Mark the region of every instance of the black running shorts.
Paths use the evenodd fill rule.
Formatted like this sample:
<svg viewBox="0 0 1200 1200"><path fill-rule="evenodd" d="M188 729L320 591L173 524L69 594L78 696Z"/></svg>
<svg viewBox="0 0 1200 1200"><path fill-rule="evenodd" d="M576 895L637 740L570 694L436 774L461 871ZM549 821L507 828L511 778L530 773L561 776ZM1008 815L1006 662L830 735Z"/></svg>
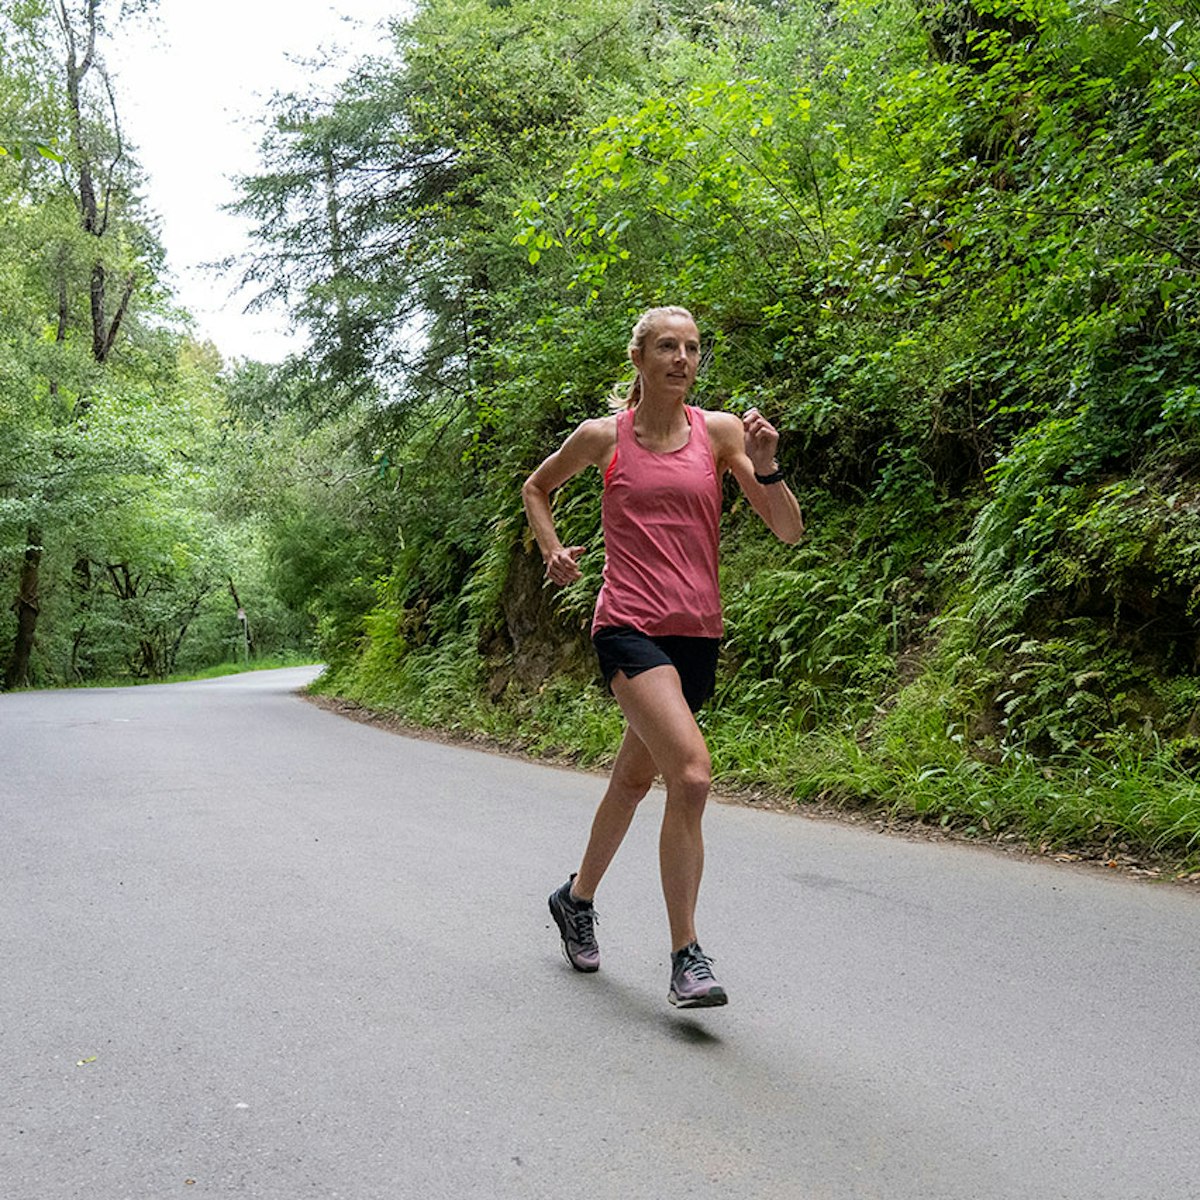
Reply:
<svg viewBox="0 0 1200 1200"><path fill-rule="evenodd" d="M684 696L692 712L697 712L714 693L720 638L669 636L651 637L629 627L602 627L592 636L605 682L611 690L612 679L619 670L629 679L651 668L667 665L674 667L679 676Z"/></svg>

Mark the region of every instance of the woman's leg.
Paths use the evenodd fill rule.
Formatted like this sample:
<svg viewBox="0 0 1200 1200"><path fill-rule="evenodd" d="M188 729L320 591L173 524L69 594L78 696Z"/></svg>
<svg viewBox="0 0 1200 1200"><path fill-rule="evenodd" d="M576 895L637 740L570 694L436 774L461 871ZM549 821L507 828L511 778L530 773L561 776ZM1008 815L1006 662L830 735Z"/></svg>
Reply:
<svg viewBox="0 0 1200 1200"><path fill-rule="evenodd" d="M602 878L625 837L638 805L650 789L658 772L652 756L631 728L627 728L612 771L607 789L594 818L588 843L571 891L579 899L592 900Z"/></svg>
<svg viewBox="0 0 1200 1200"><path fill-rule="evenodd" d="M646 760L640 756L645 752L665 781L667 796L660 838L660 867L673 949L677 950L697 940L694 919L704 860L701 822L711 782L711 765L707 746L681 690L678 672L671 666L648 669L631 679L618 671L611 688L626 717L630 731L640 743L637 764L644 772Z"/></svg>

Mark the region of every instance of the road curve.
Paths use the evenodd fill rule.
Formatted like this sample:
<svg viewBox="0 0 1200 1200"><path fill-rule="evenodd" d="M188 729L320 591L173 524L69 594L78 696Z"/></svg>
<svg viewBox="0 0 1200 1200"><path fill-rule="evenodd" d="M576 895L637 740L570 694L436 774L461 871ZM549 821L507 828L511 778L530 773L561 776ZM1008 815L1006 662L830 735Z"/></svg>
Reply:
<svg viewBox="0 0 1200 1200"><path fill-rule="evenodd" d="M659 794L650 796L598 899L604 966L597 976L576 975L560 959L544 898L575 864L603 779L392 734L321 710L294 695L309 673L290 669L173 686L0 694L0 1196L12 1200L249 1196L282 1200L554 1200L577 1191L591 1200L1002 1200L1157 1200L1200 1196L1200 1004L1200 900L1193 892L733 806L713 805L707 817L708 867L699 913L702 938L732 999L727 1009L687 1014L668 1007L665 919L655 877Z"/></svg>

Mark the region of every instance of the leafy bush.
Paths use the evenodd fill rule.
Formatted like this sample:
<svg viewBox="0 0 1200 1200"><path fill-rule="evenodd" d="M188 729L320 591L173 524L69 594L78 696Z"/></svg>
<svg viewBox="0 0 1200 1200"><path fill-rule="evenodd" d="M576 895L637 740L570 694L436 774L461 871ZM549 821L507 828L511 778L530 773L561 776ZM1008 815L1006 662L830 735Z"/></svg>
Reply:
<svg viewBox="0 0 1200 1200"><path fill-rule="evenodd" d="M530 0L459 5L430 0L400 29L396 54L362 66L318 112L285 107L266 173L248 183L245 203L280 265L272 286L296 296L318 336L302 394L326 402L331 417L306 438L337 444L338 486L311 487L275 526L277 551L339 665L339 685L423 719L456 723L557 753L577 738L589 759L617 729L578 650L600 579L598 488L594 475L571 482L555 500L564 540L589 546L582 584L550 599L537 588L519 508L519 483L580 419L601 413L634 315L650 303L685 302L697 313L707 351L696 399L738 412L755 403L783 429L782 462L804 498L811 534L798 551L775 547L731 497L722 567L728 625L723 684L705 727L724 778L997 834L1195 848L1183 777L1198 739L1199 458L1200 126L1195 120L1196 24L1166 5L989 0L963 4L622 5L571 0L549 16ZM521 675L522 624L564 652ZM345 244L326 225L332 160Z"/></svg>

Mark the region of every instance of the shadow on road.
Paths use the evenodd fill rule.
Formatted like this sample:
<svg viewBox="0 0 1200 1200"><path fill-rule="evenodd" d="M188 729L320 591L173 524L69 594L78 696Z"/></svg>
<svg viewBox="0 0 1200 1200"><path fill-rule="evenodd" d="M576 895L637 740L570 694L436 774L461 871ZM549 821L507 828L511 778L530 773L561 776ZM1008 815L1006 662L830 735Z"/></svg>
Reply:
<svg viewBox="0 0 1200 1200"><path fill-rule="evenodd" d="M715 1049L724 1046L723 1039L704 1022L670 1007L664 994L660 997L657 992L651 997L644 988L626 984L607 971L585 976L565 969L559 982L566 987L578 986L578 994L588 993L587 1003L597 1009L596 1020L611 1019L624 1026L633 1020L677 1042L705 1049ZM608 1010L600 1014L601 1006Z"/></svg>
<svg viewBox="0 0 1200 1200"><path fill-rule="evenodd" d="M673 1017L667 1014L663 1021L671 1035L680 1041L703 1048L714 1048L723 1044L722 1039L693 1019Z"/></svg>

